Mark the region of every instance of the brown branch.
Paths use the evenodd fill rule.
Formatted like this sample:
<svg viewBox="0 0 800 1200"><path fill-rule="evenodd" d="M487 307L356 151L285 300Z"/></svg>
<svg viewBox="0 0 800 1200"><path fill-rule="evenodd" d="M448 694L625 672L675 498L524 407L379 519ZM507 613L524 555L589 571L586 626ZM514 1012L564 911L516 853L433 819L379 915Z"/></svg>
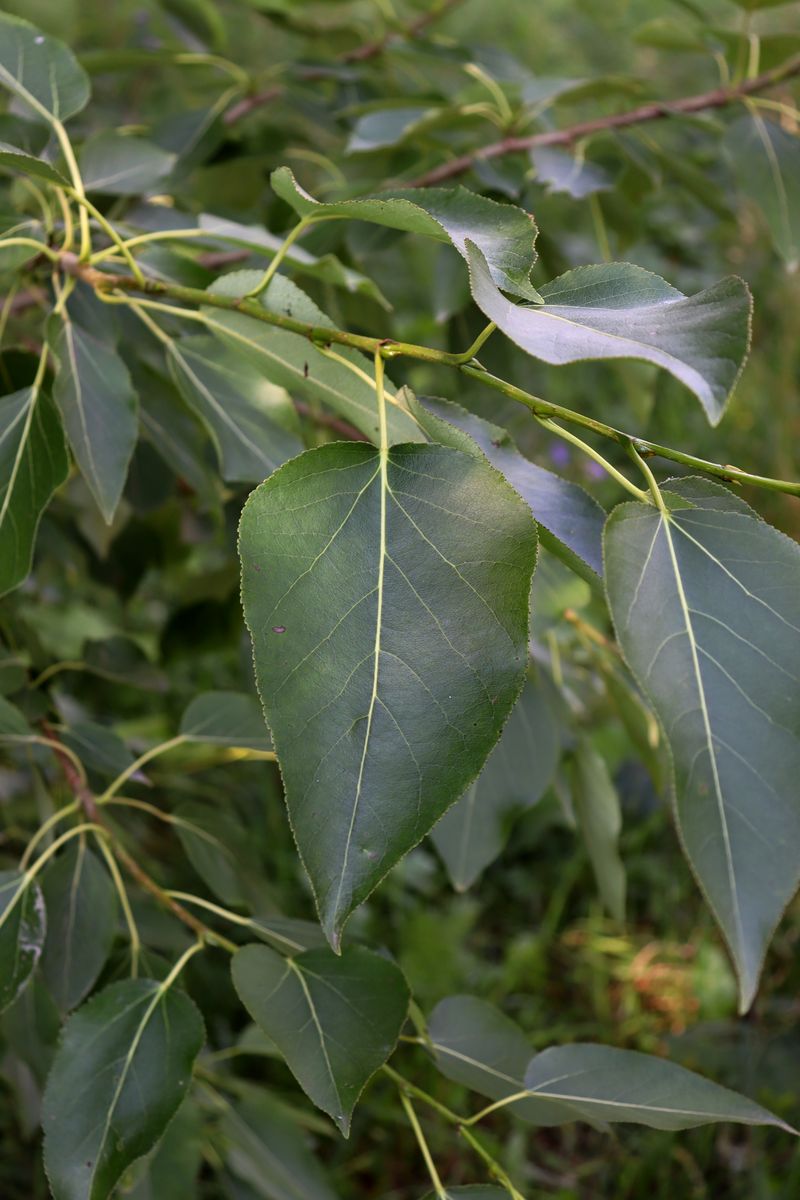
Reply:
<svg viewBox="0 0 800 1200"><path fill-rule="evenodd" d="M362 62L378 56L391 46L394 41L399 38L413 40L419 37L429 25L443 17L462 0L444 0L440 4L432 6L430 10L417 18L401 30L389 31L380 39L356 47L339 55L339 61L344 63L353 62Z"/></svg>
<svg viewBox="0 0 800 1200"><path fill-rule="evenodd" d="M243 98L227 110L223 118L223 123L227 126L231 126L258 108L267 104L284 93L285 89L283 85L275 85L262 91Z"/></svg>
<svg viewBox="0 0 800 1200"><path fill-rule="evenodd" d="M800 53L779 66L733 87L722 87L672 101L654 101L626 111L574 124L561 129L540 132L524 136L510 136L453 159L404 185L410 187L432 186L460 175L472 168L476 163L545 146L568 146L577 140L594 134L635 125L670 116L688 114L726 106L749 95L763 91L800 73Z"/></svg>
<svg viewBox="0 0 800 1200"><path fill-rule="evenodd" d="M369 438L356 428L347 422L331 414L317 410L302 400L294 400L294 406L298 414L312 421L318 425L331 430L348 440L361 441L369 441Z"/></svg>

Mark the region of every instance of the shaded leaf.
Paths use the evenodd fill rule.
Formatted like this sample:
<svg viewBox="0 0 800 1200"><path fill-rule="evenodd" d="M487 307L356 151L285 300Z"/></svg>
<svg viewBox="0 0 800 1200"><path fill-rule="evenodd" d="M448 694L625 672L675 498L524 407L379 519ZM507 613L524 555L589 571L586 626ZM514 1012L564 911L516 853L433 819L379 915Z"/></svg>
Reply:
<svg viewBox="0 0 800 1200"><path fill-rule="evenodd" d="M621 827L621 815L619 799L605 761L585 739L580 739L575 750L572 795L574 813L591 861L599 892L606 908L615 920L623 922L625 913L625 871L620 857L618 844Z"/></svg>
<svg viewBox="0 0 800 1200"><path fill-rule="evenodd" d="M253 1087L245 1087L236 1102L227 1106L222 1117L222 1128L228 1148L226 1161L233 1173L252 1187L257 1195L268 1200L335 1200L335 1195L299 1126L267 1092Z"/></svg>
<svg viewBox="0 0 800 1200"><path fill-rule="evenodd" d="M348 1136L353 1109L366 1083L392 1053L406 1017L409 999L408 987L399 969L389 960L362 947L350 946L339 957L327 948L306 951L295 958L283 958L267 947L252 944L238 951L232 962L233 984L250 1015L278 1047L299 1083L316 1105L331 1116L342 1133Z"/></svg>
<svg viewBox="0 0 800 1200"><path fill-rule="evenodd" d="M535 170L537 182L544 184L550 193L565 193L576 199L582 199L589 195L610 189L613 185L608 172L600 165L557 149L543 146L532 150L529 154Z"/></svg>
<svg viewBox="0 0 800 1200"><path fill-rule="evenodd" d="M260 482L277 467L303 449L302 441L281 425L281 411L289 403L286 396L245 360L210 335L170 340L168 348L168 361L175 383L188 406L201 418L215 445L223 478L229 481Z"/></svg>
<svg viewBox="0 0 800 1200"><path fill-rule="evenodd" d="M7 88L37 115L49 121L54 118L63 121L83 109L90 96L88 76L64 43L41 32L28 22L4 12L0 16L0 84Z"/></svg>
<svg viewBox="0 0 800 1200"><path fill-rule="evenodd" d="M186 740L270 752L272 744L259 703L255 696L236 692L221 691L204 693L194 699L187 708L182 717L179 732Z"/></svg>
<svg viewBox="0 0 800 1200"><path fill-rule="evenodd" d="M204 314L206 325L235 351L244 354L266 378L298 395L326 405L354 425L373 441L378 441L378 415L374 387L369 379L360 378L352 369L327 357L306 337L275 328L241 314L217 309L205 309ZM333 323L304 293L287 279L277 275L259 299L266 309L312 325L334 328ZM389 437L392 442L424 441L424 437L413 419L395 400L394 389L389 385L387 392ZM210 290L221 295L243 296L259 283L261 272L240 270L215 281ZM365 356L345 346L338 346L335 352L364 372L371 372L372 364Z"/></svg>
<svg viewBox="0 0 800 1200"><path fill-rule="evenodd" d="M203 1139L203 1120L199 1106L190 1095L181 1105L155 1149L143 1165L142 1175L131 1190L125 1192L126 1200L196 1200L198 1177L202 1163Z"/></svg>
<svg viewBox="0 0 800 1200"><path fill-rule="evenodd" d="M602 532L606 514L599 504L579 486L531 462L520 453L508 431L446 400L428 397L416 398L406 392L411 410L432 439L471 454L481 453L507 480L527 503L539 524L542 544L552 549L582 575L586 576L588 566L591 580L602 575Z"/></svg>
<svg viewBox="0 0 800 1200"><path fill-rule="evenodd" d="M443 1196L439 1200L507 1200L509 1194L505 1189L489 1185L466 1185L462 1186L447 1187ZM424 1200L437 1200L434 1193L429 1193Z"/></svg>
<svg viewBox="0 0 800 1200"><path fill-rule="evenodd" d="M41 891L36 880L24 886L24 876L13 870L0 871L0 1013L8 1008L20 995L28 983L40 959L45 938L46 916Z"/></svg>
<svg viewBox="0 0 800 1200"><path fill-rule="evenodd" d="M61 412L68 439L78 465L107 524L111 523L124 486L128 466L137 438L137 402L126 367L116 351L70 320L65 320L55 342L59 366L53 393Z"/></svg>
<svg viewBox="0 0 800 1200"><path fill-rule="evenodd" d="M549 1097L564 1103L572 1109L574 1119L609 1122L627 1121L663 1130L685 1129L720 1121L728 1121L749 1125L772 1125L792 1133L791 1127L758 1104L691 1071L658 1057L601 1045L574 1044L547 1049L532 1059L525 1073L525 1086L538 1096Z"/></svg>
<svg viewBox="0 0 800 1200"><path fill-rule="evenodd" d="M54 1200L106 1200L127 1167L155 1146L189 1089L194 1061L204 1040L203 1022L193 1002L182 991L166 989L154 980L140 979L112 984L83 1005L67 1022L45 1091L43 1119L45 1164Z"/></svg>
<svg viewBox="0 0 800 1200"><path fill-rule="evenodd" d="M123 773L133 762L133 756L123 740L113 729L92 721L81 721L71 724L61 735L61 740L78 755L88 769L111 778Z"/></svg>
<svg viewBox="0 0 800 1200"><path fill-rule="evenodd" d="M165 675L152 664L136 642L123 636L115 636L103 639L86 641L83 651L85 669L111 680L147 690L162 691L166 690L167 682Z"/></svg>
<svg viewBox="0 0 800 1200"><path fill-rule="evenodd" d="M469 263L468 242L478 246L485 258L490 275L498 287L528 300L538 300L538 294L530 282L530 274L536 258L534 247L537 231L533 216L514 206L499 203L460 187L448 189L408 189L324 204L317 201L298 185L290 169L281 166L271 176L272 187L300 216L324 219L339 217L362 220L451 243Z"/></svg>
<svg viewBox="0 0 800 1200"><path fill-rule="evenodd" d="M588 359L621 358L643 359L667 370L697 395L712 425L719 421L744 364L749 346L751 296L744 282L732 276L689 298L655 275L631 264L613 263L576 268L541 288L544 304L526 308L504 298L494 283L479 249L471 249L470 263L473 298L488 318L517 345L536 358L557 365Z"/></svg>
<svg viewBox="0 0 800 1200"><path fill-rule="evenodd" d="M111 877L95 855L83 841L73 840L47 869L42 878L42 892L47 912L47 935L42 956L41 968L50 993L60 1009L65 1013L76 1007L91 990L109 956L117 927L117 896Z"/></svg>
<svg viewBox="0 0 800 1200"><path fill-rule="evenodd" d="M32 730L22 712L13 704L0 695L0 739L8 738L12 739L31 736Z"/></svg>
<svg viewBox="0 0 800 1200"><path fill-rule="evenodd" d="M737 183L742 192L758 206L767 222L774 245L789 270L795 270L800 264L800 136L784 129L776 121L764 119L757 111L736 120L727 131L724 144L732 162Z"/></svg>
<svg viewBox="0 0 800 1200"><path fill-rule="evenodd" d="M232 812L223 807L213 808L200 802L188 801L178 806L174 814L176 819L175 830L186 854L195 870L215 895L226 905L243 905L247 904L246 868L253 865L247 832Z"/></svg>
<svg viewBox="0 0 800 1200"><path fill-rule="evenodd" d="M434 828L431 837L446 866L450 879L457 890L462 891L471 886L485 869L502 851L515 818L541 798L551 779L560 755L560 724L556 715L556 696L542 674L527 680L500 738L480 774L462 798L448 810Z"/></svg>
<svg viewBox="0 0 800 1200"><path fill-rule="evenodd" d="M43 179L58 186L64 186L67 182L63 175L47 162L4 142L0 142L0 166L7 167L14 170ZM3 19L0 13L0 21Z"/></svg>
<svg viewBox="0 0 800 1200"><path fill-rule="evenodd" d="M316 897L323 927L336 947L348 916L399 858L415 845L476 775L498 735L521 685L527 652L528 595L536 553L535 525L527 508L494 470L476 459L440 446L405 446L390 450L384 472L380 452L360 444L329 444L295 458L250 495L239 525L243 604L254 647L256 677L282 769L293 830Z"/></svg>
<svg viewBox="0 0 800 1200"><path fill-rule="evenodd" d="M629 504L617 508L609 520L605 537L608 596L617 634L627 660L660 719L673 754L677 820L684 848L730 947L739 977L742 1009L752 1002L768 941L800 878L800 807L797 790L800 750L800 550L796 543L737 508L720 508L719 488L713 491L709 508L699 488L691 500L676 497L669 516L648 506Z"/></svg>
<svg viewBox="0 0 800 1200"><path fill-rule="evenodd" d="M176 156L144 138L123 135L113 130L106 130L87 140L83 145L80 156L80 168L86 190L114 195L138 195L151 189L168 175L174 166Z"/></svg>
<svg viewBox="0 0 800 1200"><path fill-rule="evenodd" d="M58 416L49 398L38 389L28 387L0 399L0 596L12 589L24 580L30 570L34 544L40 518L52 495L68 475L69 463Z"/></svg>

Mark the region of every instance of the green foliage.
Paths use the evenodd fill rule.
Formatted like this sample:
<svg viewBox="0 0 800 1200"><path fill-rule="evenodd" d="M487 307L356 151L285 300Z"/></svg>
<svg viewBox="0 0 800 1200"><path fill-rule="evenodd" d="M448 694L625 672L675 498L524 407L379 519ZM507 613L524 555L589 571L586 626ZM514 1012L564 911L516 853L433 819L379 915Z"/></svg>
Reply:
<svg viewBox="0 0 800 1200"><path fill-rule="evenodd" d="M502 4L161 0L54 5L0 14L0 813L0 1194L13 1200L323 1200L565 1197L788 1196L800 1189L800 1153L795 1149L800 840L800 570L797 442L800 51L795 6L756 0L600 4L587 0Z"/></svg>

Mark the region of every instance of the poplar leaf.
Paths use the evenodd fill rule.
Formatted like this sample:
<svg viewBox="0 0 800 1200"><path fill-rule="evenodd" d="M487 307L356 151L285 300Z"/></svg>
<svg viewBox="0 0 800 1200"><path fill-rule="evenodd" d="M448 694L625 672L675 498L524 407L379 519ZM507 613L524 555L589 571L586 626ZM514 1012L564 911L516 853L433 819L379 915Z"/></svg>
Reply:
<svg viewBox="0 0 800 1200"><path fill-rule="evenodd" d="M67 46L59 40L42 33L33 25L24 20L3 12L0 16L0 84L12 92L36 115L50 122L54 119L64 121L84 108L90 96L88 77Z"/></svg>

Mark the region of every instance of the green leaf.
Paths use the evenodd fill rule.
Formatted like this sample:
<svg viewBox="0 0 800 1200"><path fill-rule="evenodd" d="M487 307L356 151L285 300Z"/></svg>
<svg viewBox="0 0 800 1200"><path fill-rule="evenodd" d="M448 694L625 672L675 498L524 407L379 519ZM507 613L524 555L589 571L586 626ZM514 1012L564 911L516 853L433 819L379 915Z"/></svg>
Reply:
<svg viewBox="0 0 800 1200"><path fill-rule="evenodd" d="M84 108L89 99L90 91L88 77L67 46L60 41L44 34L28 22L3 12L0 16L0 85L7 88L38 116L43 117L49 122L53 120L64 121Z"/></svg>
<svg viewBox="0 0 800 1200"><path fill-rule="evenodd" d="M83 652L85 669L102 677L131 686L153 691L165 691L168 685L164 674L152 664L137 643L123 636L114 636L109 638L86 641Z"/></svg>
<svg viewBox="0 0 800 1200"><path fill-rule="evenodd" d="M538 1096L551 1097L572 1109L572 1119L608 1122L630 1122L664 1130L679 1130L721 1121L729 1121L747 1125L771 1125L789 1132L795 1132L787 1124L756 1103L691 1071L656 1056L601 1045L574 1044L547 1049L532 1059L525 1073L525 1087Z"/></svg>
<svg viewBox="0 0 800 1200"><path fill-rule="evenodd" d="M352 268L344 266L334 254L327 254L317 257L296 243L285 253L284 262L300 273L307 274L356 294L367 296L387 309L392 308L376 282ZM231 243L250 249L255 253L262 253L266 250L271 258L282 247L283 239L261 226L245 225L210 213L201 213L197 219L200 228L208 231L210 243Z"/></svg>
<svg viewBox="0 0 800 1200"><path fill-rule="evenodd" d="M272 188L301 216L315 219L346 218L365 221L449 242L469 262L468 242L477 245L484 256L491 279L503 290L528 300L538 300L538 294L529 281L536 257L534 248L537 230L533 217L522 209L494 201L460 187L449 189L410 189L324 204L317 201L298 185L290 168L280 166L271 176Z"/></svg>
<svg viewBox="0 0 800 1200"><path fill-rule="evenodd" d="M272 743L257 698L245 693L220 691L201 694L190 703L182 717L179 732L187 740L265 752L272 750Z"/></svg>
<svg viewBox="0 0 800 1200"><path fill-rule="evenodd" d="M470 996L454 996L441 1001L432 1012L428 1022L428 1030L433 1054L440 1071L447 1078L493 1100L501 1100L525 1091L524 1074L533 1049L519 1026L489 1002ZM535 1097L526 1097L508 1105L508 1111L524 1121L543 1126L562 1124L575 1119L568 1107L554 1101Z"/></svg>
<svg viewBox="0 0 800 1200"><path fill-rule="evenodd" d="M20 995L28 983L40 959L45 938L46 922L45 906L38 883L34 881L24 886L24 876L13 870L0 871L0 1013L8 1008Z"/></svg>
<svg viewBox="0 0 800 1200"><path fill-rule="evenodd" d="M247 905L245 870L247 865L253 866L247 831L230 811L222 807L214 808L200 802L186 801L175 810L175 830L191 864L212 892L226 905Z"/></svg>
<svg viewBox="0 0 800 1200"><path fill-rule="evenodd" d="M4 167L43 179L58 186L64 186L67 182L63 175L45 161L4 142L0 142L0 166ZM2 28L2 15L0 15L0 31Z"/></svg>
<svg viewBox="0 0 800 1200"><path fill-rule="evenodd" d="M254 648L256 678L281 765L291 822L329 941L338 948L346 919L397 861L418 842L475 777L498 736L520 688L527 655L528 596L536 557L536 527L526 506L492 468L474 458L440 446L402 446L390 451L384 473L379 452L361 444L330 444L307 452L283 467L250 495L239 526L243 605Z"/></svg>
<svg viewBox="0 0 800 1200"><path fill-rule="evenodd" d="M540 147L530 151L530 158L535 170L536 181L546 186L548 193L565 193L575 199L583 199L588 196L612 188L612 180L608 172L600 165L552 147Z"/></svg>
<svg viewBox="0 0 800 1200"><path fill-rule="evenodd" d="M585 739L580 739L575 750L572 795L575 816L590 858L601 898L610 915L619 922L624 921L626 880L618 845L621 828L621 815L619 799L605 761Z"/></svg>
<svg viewBox="0 0 800 1200"><path fill-rule="evenodd" d="M0 399L0 596L19 585L30 571L36 534L41 516L53 493L67 477L69 465L59 420L51 401L38 389L28 387Z"/></svg>
<svg viewBox="0 0 800 1200"><path fill-rule="evenodd" d="M788 270L794 271L800 263L800 137L784 129L775 121L765 119L756 111L733 122L726 134L724 144L732 161L735 177L740 190L755 203L764 215L776 250L784 260Z"/></svg>
<svg viewBox="0 0 800 1200"><path fill-rule="evenodd" d="M77 754L87 768L107 777L114 778L126 770L134 761L131 753L121 737L108 727L92 721L79 721L69 726L61 735L61 740Z"/></svg>
<svg viewBox="0 0 800 1200"><path fill-rule="evenodd" d="M4 697L0 697L0 738L26 738L32 735L32 729L18 708Z"/></svg>
<svg viewBox="0 0 800 1200"><path fill-rule="evenodd" d="M499 471L526 502L539 524L542 543L553 550L583 576L593 581L602 576L602 532L606 514L599 504L579 486L531 462L520 453L507 430L463 409L460 405L438 398L416 397L406 392L410 409L433 440L470 454L484 456Z"/></svg>
<svg viewBox="0 0 800 1200"><path fill-rule="evenodd" d="M344 1136L348 1136L353 1109L364 1087L393 1051L407 1014L409 990L400 970L388 959L359 946L348 946L340 957L327 948L306 951L295 958L283 958L266 946L251 944L238 951L232 962L233 981L239 996L253 1019L277 1045L293 1074L315 1104L330 1115Z"/></svg>
<svg viewBox="0 0 800 1200"><path fill-rule="evenodd" d="M82 147L79 162L86 191L117 195L137 196L152 189L171 172L177 157L143 138L123 135L116 131L106 130L87 140Z"/></svg>
<svg viewBox="0 0 800 1200"><path fill-rule="evenodd" d="M489 1185L464 1185L466 1186L447 1187L442 1197L436 1197L434 1193L428 1193L424 1200L508 1200L508 1193L505 1189Z"/></svg>
<svg viewBox="0 0 800 1200"><path fill-rule="evenodd" d="M800 801L797 790L800 755L800 550L796 543L740 509L738 500L722 508L719 487L709 494L707 486L693 490L693 501L675 496L674 503L685 506L664 514L648 506L629 504L617 508L609 520L605 537L608 597L617 634L627 660L661 722L672 751L677 820L684 849L730 947L739 978L742 1010L752 1003L768 941L800 879Z"/></svg>
<svg viewBox="0 0 800 1200"><path fill-rule="evenodd" d="M0 216L0 270L9 271L18 269L36 257L37 252L34 248L23 245L13 245L4 240L16 237L24 237L45 244L45 230L41 220L20 214L3 212Z"/></svg>
<svg viewBox="0 0 800 1200"><path fill-rule="evenodd" d="M140 421L153 446L177 477L185 482L207 506L215 504L219 489L219 475L212 463L212 455L205 453L210 449L205 429L194 415L190 413L176 391L165 377L139 363L133 374L133 384L140 398Z"/></svg>
<svg viewBox="0 0 800 1200"><path fill-rule="evenodd" d="M586 359L629 358L646 360L669 371L699 398L712 425L719 421L743 367L749 347L751 298L746 284L732 276L689 298L652 273L628 263L612 263L576 268L541 288L544 304L526 308L505 298L494 284L484 258L476 246L470 252L472 296L482 311L516 344L531 355L555 366Z"/></svg>
<svg viewBox="0 0 800 1200"><path fill-rule="evenodd" d="M91 990L109 956L117 928L117 900L115 888L108 872L84 842L75 840L70 843L42 876L42 892L47 912L47 935L42 956L41 969L51 995L62 1012L68 1012L77 1006Z"/></svg>
<svg viewBox="0 0 800 1200"><path fill-rule="evenodd" d="M487 866L502 852L514 820L525 809L533 806L543 795L555 770L560 755L560 725L556 717L554 692L542 674L528 679L498 742L478 777L459 801L449 809L434 828L431 836L456 890L464 891L476 881Z"/></svg>
<svg viewBox="0 0 800 1200"><path fill-rule="evenodd" d="M323 947L327 945L326 937L317 923L293 918L269 916L253 918L253 932L274 945L284 954Z"/></svg>
<svg viewBox="0 0 800 1200"><path fill-rule="evenodd" d="M68 1020L47 1084L43 1103L44 1152L45 1164L54 1200L106 1200L127 1167L154 1147L178 1109L190 1085L193 1065L204 1039L203 1021L193 1002L181 991L167 989L154 980L140 979L112 984L90 999Z"/></svg>
<svg viewBox="0 0 800 1200"><path fill-rule="evenodd" d="M73 321L66 319L55 340L55 352L60 363L54 389L54 397L60 409L68 439L77 463L107 524L111 524L124 486L128 467L137 438L137 402L125 364L113 348L97 339Z"/></svg>
<svg viewBox="0 0 800 1200"><path fill-rule="evenodd" d="M227 1146L226 1162L234 1174L252 1187L256 1195L267 1200L336 1200L336 1196L326 1178L322 1167L309 1148L307 1140L297 1122L264 1090L245 1085L237 1089L237 1101L225 1107L221 1127Z"/></svg>
<svg viewBox="0 0 800 1200"><path fill-rule="evenodd" d="M245 355L266 378L297 395L325 404L374 441L378 441L378 415L374 388L368 379L361 378L350 368L327 357L306 337L278 329L241 314L217 309L203 309L205 324L236 352ZM277 274L259 300L266 309L317 326L336 328L328 317L298 288L284 277ZM392 442L424 441L424 437L413 418L396 401L393 387L387 387L389 437ZM262 275L256 271L238 271L217 280L209 290L220 295L241 297L258 285ZM361 353L340 345L335 352L365 373L372 372L372 363Z"/></svg>
<svg viewBox="0 0 800 1200"><path fill-rule="evenodd" d="M302 442L279 423L281 411L287 402L285 394L236 353L211 336L202 335L171 340L168 349L168 362L175 383L188 406L201 418L215 445L223 478L228 481L259 482L287 460L303 450Z"/></svg>
<svg viewBox="0 0 800 1200"><path fill-rule="evenodd" d="M130 1191L125 1191L126 1200L197 1200L197 1180L202 1164L203 1140L203 1116L198 1105L190 1096L183 1102L154 1151L143 1164L142 1176Z"/></svg>

